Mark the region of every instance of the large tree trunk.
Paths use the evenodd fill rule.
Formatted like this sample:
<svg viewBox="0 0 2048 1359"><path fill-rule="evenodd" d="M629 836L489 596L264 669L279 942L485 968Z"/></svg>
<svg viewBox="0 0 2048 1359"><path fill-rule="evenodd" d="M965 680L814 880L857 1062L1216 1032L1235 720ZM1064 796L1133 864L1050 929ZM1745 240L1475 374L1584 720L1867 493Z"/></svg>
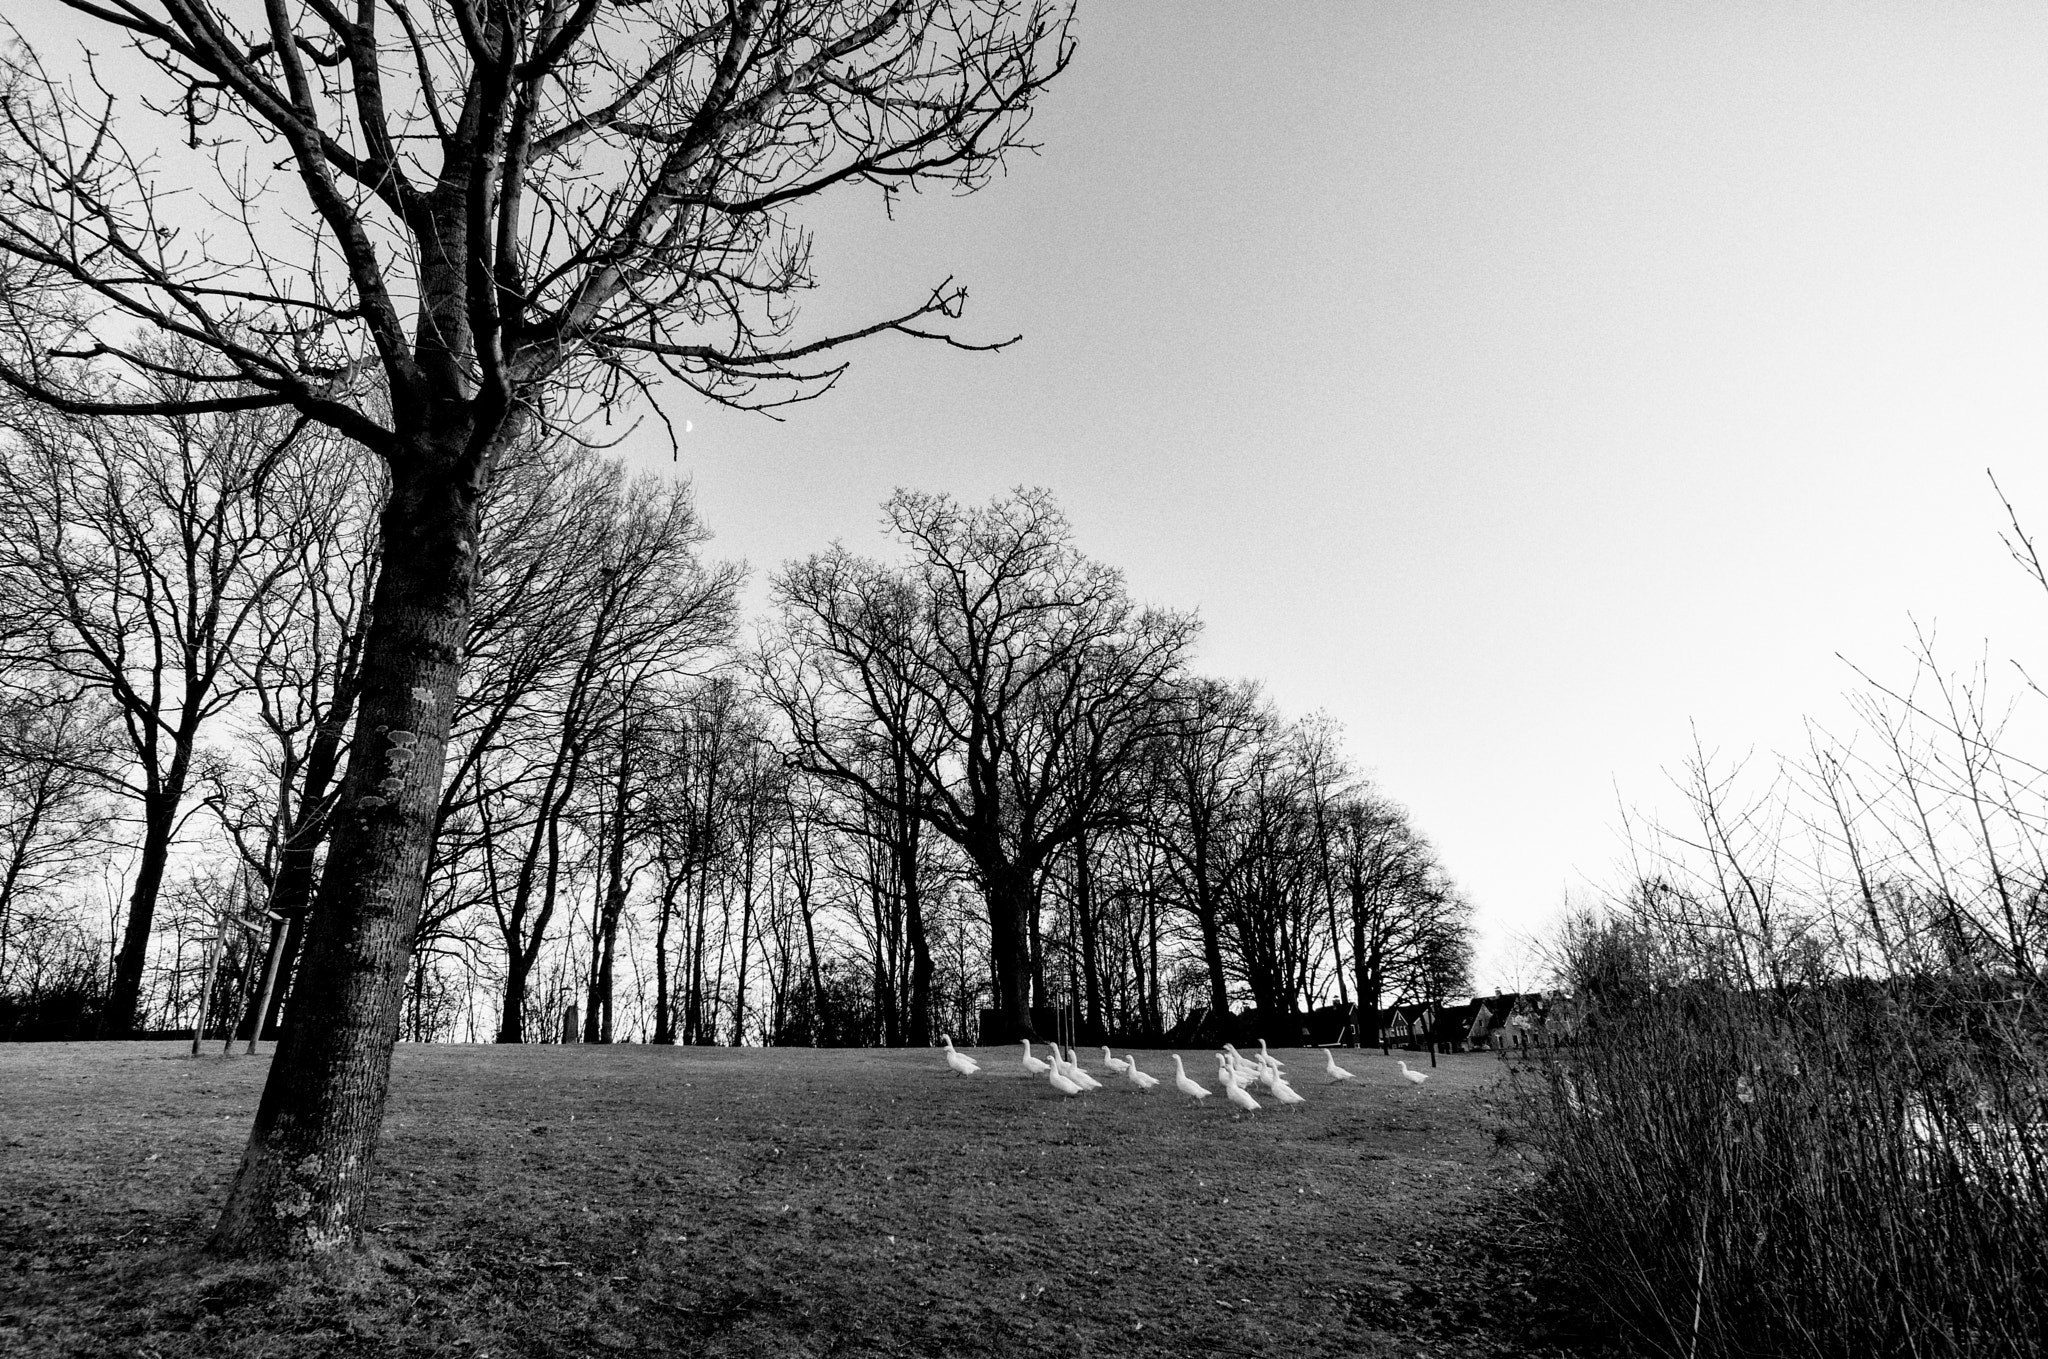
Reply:
<svg viewBox="0 0 2048 1359"><path fill-rule="evenodd" d="M597 1042L604 1044L614 1042L613 1004L617 930L619 916L617 910L608 904L603 923L601 962L597 988L601 1010L598 1026Z"/></svg>
<svg viewBox="0 0 2048 1359"><path fill-rule="evenodd" d="M749 936L753 924L756 850L751 833L745 844L746 861L743 869L742 892L742 917L739 935L733 1032L733 1047L743 1046L748 984Z"/></svg>
<svg viewBox="0 0 2048 1359"><path fill-rule="evenodd" d="M922 895L914 884L906 893L906 925L910 955L910 970L906 1041L912 1046L924 1046L930 1042L932 1033L931 994L935 968L930 951Z"/></svg>
<svg viewBox="0 0 2048 1359"><path fill-rule="evenodd" d="M1030 1022L1030 998L1032 978L1031 937L1034 912L1029 871L994 858L981 864L990 916L993 999L1004 1031L1003 1042L1019 1036L1038 1037Z"/></svg>
<svg viewBox="0 0 2048 1359"><path fill-rule="evenodd" d="M1194 897L1197 917L1203 945L1203 955L1210 988L1210 1012L1213 1017L1220 1017L1229 1011L1227 989L1221 943L1221 930L1215 903L1206 883L1198 880Z"/></svg>
<svg viewBox="0 0 2048 1359"><path fill-rule="evenodd" d="M873 992L880 1045L887 1048L902 1046L901 1009L899 1002L897 929L900 912L900 883L893 882L875 865L869 890L870 912L874 934Z"/></svg>
<svg viewBox="0 0 2048 1359"><path fill-rule="evenodd" d="M1086 835L1077 835L1074 843L1076 856L1075 909L1082 947L1081 952L1082 980L1085 999L1086 1021L1091 1036L1104 1034L1101 976L1098 935L1094 909L1090 850Z"/></svg>
<svg viewBox="0 0 2048 1359"><path fill-rule="evenodd" d="M803 916L810 977L813 994L813 1047L832 1042L834 1038L828 1000L822 980L821 960L816 938L813 915L807 889L799 897L799 907Z"/></svg>
<svg viewBox="0 0 2048 1359"><path fill-rule="evenodd" d="M141 985L153 923L153 915L167 862L182 793L184 756L173 761L178 768L172 780L148 796L145 807L144 834L140 848L138 869L102 1025L105 1036L122 1038L134 1032L138 1018Z"/></svg>
<svg viewBox="0 0 2048 1359"><path fill-rule="evenodd" d="M669 973L668 935L675 912L675 898L681 886L681 877L669 875L664 869L662 892L659 900L655 944L655 970L656 990L655 1025L651 1042L662 1045L673 1045L676 1041Z"/></svg>
<svg viewBox="0 0 2048 1359"><path fill-rule="evenodd" d="M922 891L920 823L915 817L903 817L897 827L898 879L902 890L910 965L906 1043L913 1046L925 1046L932 1038L931 995L934 966L930 951Z"/></svg>
<svg viewBox="0 0 2048 1359"><path fill-rule="evenodd" d="M228 1256L301 1257L355 1244L381 1126L400 1005L425 886L424 876L443 777L443 760L474 590L478 524L487 474L465 475L455 447L418 447L415 464L400 463L382 519L382 561L365 648L360 708L347 772L331 822L329 855L308 926L305 961L244 1156L209 1248Z"/></svg>
<svg viewBox="0 0 2048 1359"><path fill-rule="evenodd" d="M1149 1003L1148 1016L1150 1036L1162 1036L1166 1031L1164 1011L1161 1001L1160 970L1160 914L1157 899L1153 898L1148 904L1146 911L1148 940L1147 964Z"/></svg>
<svg viewBox="0 0 2048 1359"><path fill-rule="evenodd" d="M521 858L511 906L500 929L506 946L508 969L496 1042L509 1045L523 1042L523 1008L529 976L543 945L555 905L559 879L559 825L562 812L575 792L582 765L583 744L572 739L573 714L566 714L539 803L539 812ZM541 900L529 933L526 922L537 880L544 877ZM544 876L540 869L544 859L547 866Z"/></svg>
<svg viewBox="0 0 2048 1359"><path fill-rule="evenodd" d="M502 991L500 1024L493 1041L500 1044L517 1044L523 1042L523 1014L528 992L532 961L523 950L514 950L508 956L505 983ZM546 1040L544 1024L542 1041Z"/></svg>
<svg viewBox="0 0 2048 1359"><path fill-rule="evenodd" d="M626 820L630 787L630 765L621 751L616 786L616 799L608 829L605 885L600 922L601 955L594 974L590 1005L597 1027L596 1041L605 1044L613 1042L614 977L618 926L630 889L624 870L627 829Z"/></svg>

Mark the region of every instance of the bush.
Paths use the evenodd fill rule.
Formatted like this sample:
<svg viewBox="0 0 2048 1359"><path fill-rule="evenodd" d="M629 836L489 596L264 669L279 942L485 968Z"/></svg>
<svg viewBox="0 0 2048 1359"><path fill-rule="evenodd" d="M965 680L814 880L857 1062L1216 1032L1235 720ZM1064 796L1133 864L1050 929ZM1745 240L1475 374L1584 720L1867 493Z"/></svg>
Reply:
<svg viewBox="0 0 2048 1359"><path fill-rule="evenodd" d="M1536 1208L1559 1237L1566 1271L1651 1349L1677 1355L2038 1355L2048 1328L2048 1118L2039 991L1978 980L1900 980L1748 991L1699 981L1639 991L1601 1005L1578 1045L1517 1069L1519 1132L1540 1151Z"/></svg>
<svg viewBox="0 0 2048 1359"><path fill-rule="evenodd" d="M0 1041L75 1041L99 1037L106 988L96 979L73 978L24 994L0 994Z"/></svg>

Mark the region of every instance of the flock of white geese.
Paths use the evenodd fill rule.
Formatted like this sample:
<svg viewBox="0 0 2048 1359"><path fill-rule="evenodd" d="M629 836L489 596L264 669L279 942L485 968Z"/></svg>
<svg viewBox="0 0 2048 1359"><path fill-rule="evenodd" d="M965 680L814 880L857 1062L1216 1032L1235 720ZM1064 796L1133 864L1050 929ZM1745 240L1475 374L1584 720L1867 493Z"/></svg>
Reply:
<svg viewBox="0 0 2048 1359"><path fill-rule="evenodd" d="M1255 1062L1227 1043L1216 1055L1217 1075L1229 1104L1250 1114L1263 1107L1251 1090L1257 1086L1282 1106L1299 1106L1307 1101L1284 1076L1285 1063L1271 1055L1263 1038ZM1059 1043L1048 1043L1050 1060L1036 1056L1030 1039L1022 1039L1022 1068L1029 1076L1045 1076L1053 1090L1070 1099L1103 1087L1103 1083L1080 1067L1077 1050L1069 1047L1063 1056ZM1103 1068L1113 1078L1119 1076L1143 1093L1159 1085L1160 1079L1140 1070L1135 1054L1120 1058L1103 1046ZM1174 1088L1196 1108L1215 1093L1187 1075L1181 1055L1174 1053ZM964 1077L981 1073L981 1061L955 1049L949 1036L941 1036L949 1069ZM1326 1084L1335 1084L1355 1079L1353 1074L1336 1064L1332 1050L1324 1048ZM1429 1079L1428 1073L1411 1069L1405 1061L1398 1062L1403 1079L1418 1086Z"/></svg>

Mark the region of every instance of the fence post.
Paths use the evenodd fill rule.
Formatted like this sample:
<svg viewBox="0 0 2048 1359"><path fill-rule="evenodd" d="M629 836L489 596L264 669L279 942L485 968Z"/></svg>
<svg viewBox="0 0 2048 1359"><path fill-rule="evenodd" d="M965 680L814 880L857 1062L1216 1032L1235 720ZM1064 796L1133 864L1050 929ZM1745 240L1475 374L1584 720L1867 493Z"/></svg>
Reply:
<svg viewBox="0 0 2048 1359"><path fill-rule="evenodd" d="M200 1054L213 977L219 954L222 936L218 934L209 943L203 972L198 1011L190 1053L194 1058Z"/></svg>
<svg viewBox="0 0 2048 1359"><path fill-rule="evenodd" d="M245 1055L254 1055L267 1016L282 956L287 924L283 917L273 914L269 916L273 922L272 937L259 998L254 1011L250 1036L248 1040Z"/></svg>

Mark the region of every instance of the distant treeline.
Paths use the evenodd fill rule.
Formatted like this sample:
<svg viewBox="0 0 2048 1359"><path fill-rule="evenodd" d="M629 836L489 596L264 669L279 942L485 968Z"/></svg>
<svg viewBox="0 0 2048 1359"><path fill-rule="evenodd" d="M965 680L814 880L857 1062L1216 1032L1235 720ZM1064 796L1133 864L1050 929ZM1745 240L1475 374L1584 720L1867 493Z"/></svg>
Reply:
<svg viewBox="0 0 2048 1359"><path fill-rule="evenodd" d="M1033 1008L1061 1007L1091 1033L1158 1038L1195 1009L1291 1015L1314 1005L1436 1001L1468 988L1469 912L1435 853L1398 804L1363 779L1326 719L1283 720L1256 687L1193 673L1194 617L1132 600L1118 571L1084 556L1050 495L1022 489L981 507L905 492L885 505L888 558L835 547L775 572L769 615L742 630L739 567L713 559L686 483L641 476L574 444L546 443L499 471L483 537L482 570L400 1034L413 1040L908 1044L1024 1027ZM375 460L272 411L94 420L10 405L0 420L0 1035L49 1038L191 1027L248 1029L268 979L270 1030L287 1006L328 815L349 754L382 486Z"/></svg>

